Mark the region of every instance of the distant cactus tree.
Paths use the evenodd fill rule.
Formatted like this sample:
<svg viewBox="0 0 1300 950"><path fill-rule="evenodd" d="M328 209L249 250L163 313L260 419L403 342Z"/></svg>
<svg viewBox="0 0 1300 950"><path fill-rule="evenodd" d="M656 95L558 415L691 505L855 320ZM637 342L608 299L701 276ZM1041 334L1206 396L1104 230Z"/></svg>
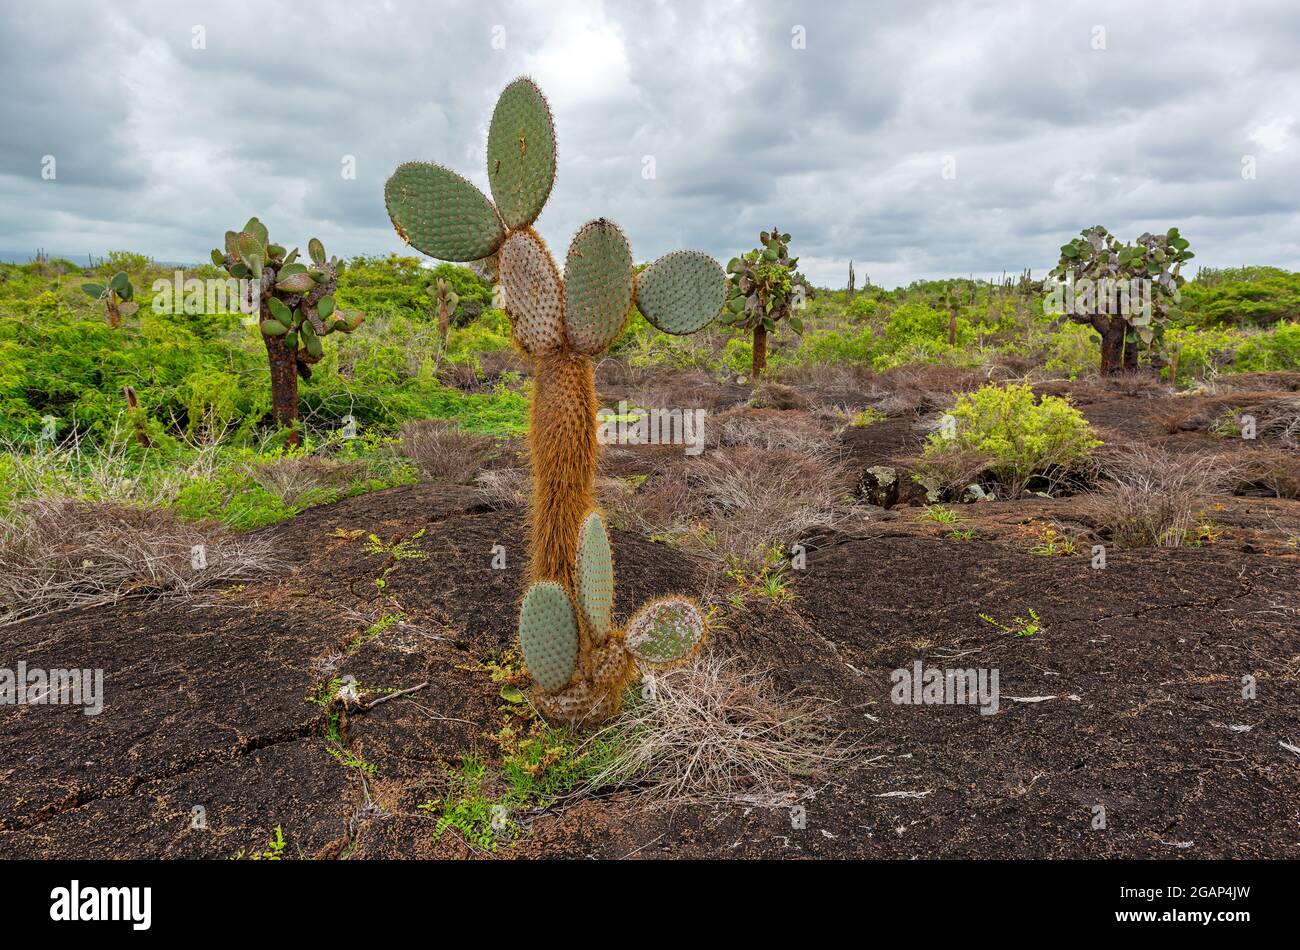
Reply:
<svg viewBox="0 0 1300 950"><path fill-rule="evenodd" d="M437 314L437 323L439 338L439 349L438 354L440 359L445 353L448 345L451 323L451 316L455 311L460 301L458 295L444 278L439 278L427 289L435 303Z"/></svg>
<svg viewBox="0 0 1300 950"><path fill-rule="evenodd" d="M260 332L268 353L270 367L273 411L277 426L290 429L289 444L300 445L296 424L298 416L298 378L311 379L311 366L324 358L322 339L333 332L351 333L365 321L361 313L345 313L334 303L338 277L343 265L335 258L327 258L322 242L313 237L308 244L310 264L298 262L299 249L286 252L285 247L269 242L267 228L254 216L240 232L228 231L225 235L225 248L211 251L212 261L236 278L255 281L258 292Z"/></svg>
<svg viewBox="0 0 1300 950"><path fill-rule="evenodd" d="M851 304L854 299L856 291L856 279L852 259L849 264L847 288L847 302Z"/></svg>
<svg viewBox="0 0 1300 950"><path fill-rule="evenodd" d="M1101 337L1100 373L1106 375L1136 369L1140 348L1160 346L1167 321L1177 308L1180 288L1186 283L1180 272L1183 264L1194 256L1187 240L1173 227L1164 235L1143 234L1132 244L1123 244L1101 225L1083 230L1079 236L1060 248L1060 260L1049 276L1057 280L1045 302L1045 309L1077 323L1092 326ZM1025 285L1032 287L1026 271Z"/></svg>
<svg viewBox="0 0 1300 950"><path fill-rule="evenodd" d="M798 258L789 258L788 244L791 235L775 230L760 232L759 247L728 263L728 298L719 322L752 335L751 376L756 382L767 368L767 335L776 332L778 324L784 319L799 335L804 331L802 321L794 312L811 289L796 269Z"/></svg>
<svg viewBox="0 0 1300 950"><path fill-rule="evenodd" d="M114 328L119 327L122 320L138 311L139 305L133 301L134 289L125 271L118 271L107 284L88 283L82 284L81 289L88 295L105 304L105 314L108 325Z"/></svg>
<svg viewBox="0 0 1300 950"><path fill-rule="evenodd" d="M528 529L529 581L519 614L519 638L534 685L533 702L546 717L565 722L598 722L614 714L637 663L651 668L679 661L698 647L705 634L705 619L692 600L671 597L644 605L622 629L615 624L613 558L605 525L593 499L598 446L593 362L624 329L634 303L650 323L666 333L689 334L709 325L724 304L725 276L717 262L700 252L678 251L662 256L637 276L628 242L614 222L601 218L581 226L568 248L563 276L533 226L553 187L556 169L555 132L548 103L531 80L520 77L501 93L489 126L486 158L492 201L464 177L438 164L401 164L385 186L387 208L398 235L425 254L441 260L467 262L499 284L514 343L532 362L534 387L529 432L532 484Z"/></svg>

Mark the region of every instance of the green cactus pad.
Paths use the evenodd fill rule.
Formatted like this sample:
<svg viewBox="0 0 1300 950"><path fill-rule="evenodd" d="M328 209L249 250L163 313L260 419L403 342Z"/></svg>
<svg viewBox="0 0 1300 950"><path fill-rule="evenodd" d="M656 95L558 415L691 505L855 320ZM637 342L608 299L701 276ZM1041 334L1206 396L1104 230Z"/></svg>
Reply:
<svg viewBox="0 0 1300 950"><path fill-rule="evenodd" d="M564 280L565 302L565 328L569 342L580 354L593 355L601 353L615 340L625 325L630 314L635 281L631 250L621 230L613 223L603 218L587 223L578 231L570 245L566 259Z"/></svg>
<svg viewBox="0 0 1300 950"><path fill-rule="evenodd" d="M689 656L698 648L704 637L705 625L703 617L694 603L683 598L666 598L645 604L629 622L624 641L628 653L643 664L653 667L669 666Z"/></svg>
<svg viewBox="0 0 1300 950"><path fill-rule="evenodd" d="M287 329L292 327L294 319L293 313L282 301L272 296L267 302L269 310L273 317Z"/></svg>
<svg viewBox="0 0 1300 950"><path fill-rule="evenodd" d="M492 195L507 226L512 230L529 226L536 220L548 198L555 180L556 154L554 125L546 99L531 80L521 77L508 85L501 94L494 110L489 130L487 150L488 175Z"/></svg>
<svg viewBox="0 0 1300 950"><path fill-rule="evenodd" d="M533 678L544 691L553 692L563 688L572 676L579 649L578 625L568 596L561 585L550 581L543 581L533 585L527 592L520 611L519 635L526 665Z"/></svg>
<svg viewBox="0 0 1300 950"><path fill-rule="evenodd" d="M726 277L720 265L708 255L693 251L676 251L659 258L638 276L637 305L646 319L663 332L680 335L694 333L708 325L721 310L725 299Z"/></svg>
<svg viewBox="0 0 1300 950"><path fill-rule="evenodd" d="M384 186L386 206L395 230L404 241L431 257L449 261L473 261L494 253L506 236L500 219L490 200L471 182L447 168L432 163L412 162L400 165Z"/></svg>
<svg viewBox="0 0 1300 950"><path fill-rule="evenodd" d="M505 298L505 308L510 320L515 340L525 352L536 355L558 351L562 347L564 338L564 299L563 286L550 254L541 240L531 230L513 231L502 246L498 256L501 282Z"/></svg>
<svg viewBox="0 0 1300 950"><path fill-rule="evenodd" d="M595 644L605 641L611 627L614 602L614 571L612 553L605 526L600 514L594 511L589 514L581 526L576 561L575 586L580 608Z"/></svg>

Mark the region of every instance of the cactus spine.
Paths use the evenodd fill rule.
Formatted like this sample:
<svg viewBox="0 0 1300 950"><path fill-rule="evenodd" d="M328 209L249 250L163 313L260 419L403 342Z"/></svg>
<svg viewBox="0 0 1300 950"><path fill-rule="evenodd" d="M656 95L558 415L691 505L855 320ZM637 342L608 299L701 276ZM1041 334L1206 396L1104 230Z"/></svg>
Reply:
<svg viewBox="0 0 1300 950"><path fill-rule="evenodd" d="M621 630L614 622L614 566L606 527L593 499L598 447L593 362L622 332L635 304L657 329L681 335L708 326L723 306L727 278L715 260L699 252L679 251L662 256L637 277L629 244L616 224L603 218L583 224L569 246L563 275L533 226L553 188L556 166L555 133L548 103L531 79L519 78L502 90L489 127L487 154L491 200L464 177L439 165L414 162L401 165L385 185L386 206L398 235L429 257L464 262L499 282L515 345L532 360L534 384L528 437L533 481L528 525L529 581L519 613L519 635L526 662L535 682L534 702L545 716L564 722L596 722L612 716L637 665L658 667L685 659L704 640L705 621L697 605L682 597L647 603Z"/></svg>
<svg viewBox="0 0 1300 950"><path fill-rule="evenodd" d="M259 328L268 353L271 375L273 412L278 426L290 429L289 444L300 445L296 424L298 416L298 378L311 379L311 366L324 358L322 338L333 332L352 333L365 319L361 313L346 313L337 307L334 297L342 264L335 258L327 258L322 242L313 237L308 244L310 265L298 261L299 250L286 251L284 247L269 242L267 228L254 216L240 232L228 231L225 235L225 250L213 249L210 259L237 279L254 281L259 307Z"/></svg>

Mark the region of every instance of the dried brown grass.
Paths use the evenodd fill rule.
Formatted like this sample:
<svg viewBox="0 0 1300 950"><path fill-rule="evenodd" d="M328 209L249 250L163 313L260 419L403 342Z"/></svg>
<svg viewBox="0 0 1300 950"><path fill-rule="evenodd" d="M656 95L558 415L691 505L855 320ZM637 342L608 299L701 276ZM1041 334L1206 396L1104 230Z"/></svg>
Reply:
<svg viewBox="0 0 1300 950"><path fill-rule="evenodd" d="M1154 447L1134 444L1104 449L1098 456L1098 469L1108 479L1095 491L1085 496L1080 505L1080 512L1095 524L1100 533L1120 548L1177 547L1184 543L1211 495L1222 492L1232 483L1233 466L1220 456L1209 454L1192 455L1171 453Z"/></svg>
<svg viewBox="0 0 1300 950"><path fill-rule="evenodd" d="M206 586L249 578L273 569L276 565L269 537L263 534L233 534L217 523L186 523L169 512L113 503L58 498L21 501L0 522L0 625L72 608L109 604L132 598L186 596ZM192 564L193 548L202 544L207 567L196 569Z"/></svg>
<svg viewBox="0 0 1300 950"><path fill-rule="evenodd" d="M418 420L405 424L400 431L403 453L412 460L424 476L432 480L454 484L465 484L473 481L476 475L483 470L497 450L496 440L489 436L463 432L448 423L436 420Z"/></svg>
<svg viewBox="0 0 1300 950"><path fill-rule="evenodd" d="M735 658L718 658L707 654L693 662L647 679L640 702L628 703L616 719L591 737L617 750L610 764L588 782L591 789L623 784L637 786L638 794L650 807L669 807L686 804L745 804L774 807L792 804L826 783L835 774L855 766L861 750L834 721L835 702L806 694L780 694L766 672L744 669Z"/></svg>

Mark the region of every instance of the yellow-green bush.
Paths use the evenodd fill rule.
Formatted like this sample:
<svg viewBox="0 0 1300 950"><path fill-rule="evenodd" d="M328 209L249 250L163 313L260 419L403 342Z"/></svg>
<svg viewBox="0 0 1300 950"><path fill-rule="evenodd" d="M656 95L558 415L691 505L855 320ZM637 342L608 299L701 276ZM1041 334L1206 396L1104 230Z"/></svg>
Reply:
<svg viewBox="0 0 1300 950"><path fill-rule="evenodd" d="M989 469L1000 482L1019 490L1032 478L1080 468L1100 442L1081 413L1065 399L1051 396L1036 398L1030 386L1013 384L1003 387L992 383L973 392L959 395L951 412L953 425L942 427L928 438L922 457L933 459L954 449L978 453L989 458Z"/></svg>

